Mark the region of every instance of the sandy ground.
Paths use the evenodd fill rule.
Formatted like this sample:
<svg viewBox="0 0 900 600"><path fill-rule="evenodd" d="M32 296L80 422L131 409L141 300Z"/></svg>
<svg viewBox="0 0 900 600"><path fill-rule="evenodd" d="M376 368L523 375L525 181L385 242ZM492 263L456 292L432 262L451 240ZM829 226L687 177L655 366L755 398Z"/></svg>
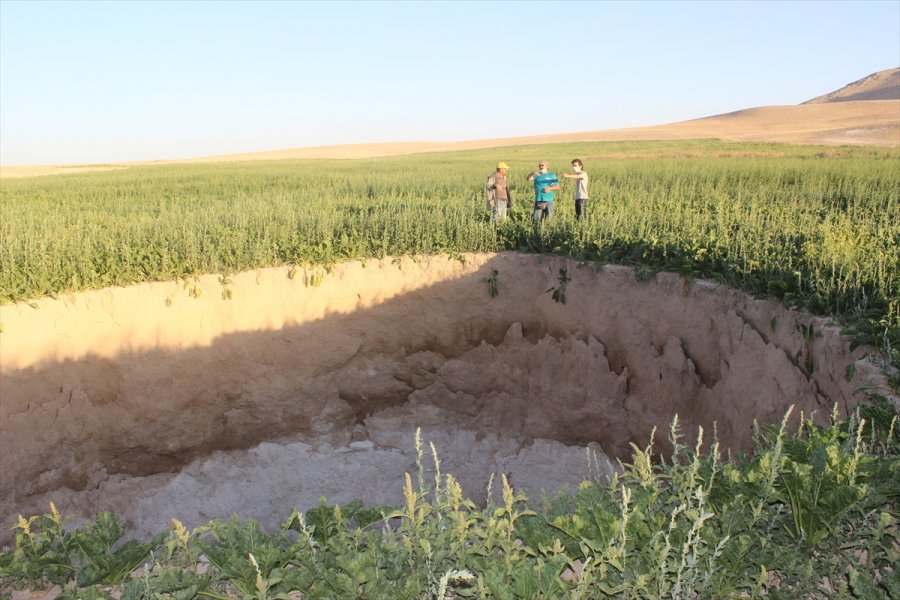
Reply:
<svg viewBox="0 0 900 600"><path fill-rule="evenodd" d="M670 124L646 127L453 142L398 142L315 147L205 157L183 160L136 162L111 165L59 165L0 167L0 177L21 177L126 168L135 165L292 159L334 158L351 159L512 146L516 145L573 142L638 140L680 140L710 138L733 141L785 142L798 144L900 146L900 100L869 101L761 107L716 116Z"/></svg>
<svg viewBox="0 0 900 600"><path fill-rule="evenodd" d="M172 515L194 524L235 511L246 517L284 519L292 506L308 509L323 495L338 503L362 496L371 502L395 502L402 487L402 472L413 470L412 437L416 427L437 444L445 469L459 476L467 493L478 498L490 473L509 473L515 484L534 494L580 480L586 472L585 447L615 458L628 458L631 442L644 446L653 426L664 432L677 412L689 441L699 426L716 431L725 445L736 450L750 446L753 420L776 422L790 403L806 413L847 409L877 372L827 322L704 281L690 282L668 273L640 282L630 268L608 266L598 271L562 258L506 253L463 257L424 257L339 264L316 286L310 285L313 269L274 268L241 273L232 278L230 299L215 275L187 282L145 284L0 307L0 512L4 532L17 513L43 512L51 499L64 510L87 516L105 507L123 513L133 531L159 530ZM548 291L558 284L559 269L568 271L567 304L556 303ZM501 295L491 298L486 277L497 270ZM799 325L814 327L810 344L801 336Z"/></svg>

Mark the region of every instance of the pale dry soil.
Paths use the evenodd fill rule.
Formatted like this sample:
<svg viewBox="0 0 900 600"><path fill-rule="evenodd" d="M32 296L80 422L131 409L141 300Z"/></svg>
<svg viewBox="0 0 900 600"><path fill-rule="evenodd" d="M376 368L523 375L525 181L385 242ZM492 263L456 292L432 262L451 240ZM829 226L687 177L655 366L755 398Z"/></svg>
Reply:
<svg viewBox="0 0 900 600"><path fill-rule="evenodd" d="M689 443L701 426L731 451L751 448L753 422L779 422L788 406L825 417L836 404L842 414L861 397L858 388L878 378L877 370L826 321L708 282L662 273L641 282L631 268L582 266L563 258L506 253L498 254L392 259L340 264L331 269L273 268L236 274L225 286L215 274L183 282L141 284L0 307L0 528L6 537L17 514L46 512L49 502L83 519L109 508L123 517L131 535L145 536L163 530L173 516L192 527L234 513L273 528L295 508L309 510L323 496L335 504L360 498L368 505L401 503L404 472L416 472L415 430L421 428L429 477L435 472L429 442L434 443L442 472L457 475L467 495L483 501L489 476L503 474L535 499L591 476L602 480L614 470L615 459L628 459L632 443L645 446L654 427L661 429L655 443L665 450L664 433L677 413ZM554 301L550 290L559 284L560 268L569 273L565 304ZM500 296L491 297L487 278L496 270Z"/></svg>

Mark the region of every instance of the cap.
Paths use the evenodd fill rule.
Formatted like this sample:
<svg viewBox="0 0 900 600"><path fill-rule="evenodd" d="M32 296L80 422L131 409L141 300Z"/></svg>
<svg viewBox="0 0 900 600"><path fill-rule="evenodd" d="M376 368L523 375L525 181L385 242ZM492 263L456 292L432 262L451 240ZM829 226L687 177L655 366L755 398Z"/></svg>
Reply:
<svg viewBox="0 0 900 600"><path fill-rule="evenodd" d="M497 169L509 169L509 166L504 162L499 162L497 166Z"/></svg>

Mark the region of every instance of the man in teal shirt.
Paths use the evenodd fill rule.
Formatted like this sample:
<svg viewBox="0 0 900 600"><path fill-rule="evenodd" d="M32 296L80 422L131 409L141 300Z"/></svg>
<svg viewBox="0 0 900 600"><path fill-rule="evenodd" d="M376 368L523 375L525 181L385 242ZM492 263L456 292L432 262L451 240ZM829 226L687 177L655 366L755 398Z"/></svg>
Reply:
<svg viewBox="0 0 900 600"><path fill-rule="evenodd" d="M556 175L549 171L549 162L542 160L539 164L539 171L530 173L526 178L527 181L533 181L535 190L534 221L540 221L552 214L553 201L555 196L555 191L560 189L559 181Z"/></svg>

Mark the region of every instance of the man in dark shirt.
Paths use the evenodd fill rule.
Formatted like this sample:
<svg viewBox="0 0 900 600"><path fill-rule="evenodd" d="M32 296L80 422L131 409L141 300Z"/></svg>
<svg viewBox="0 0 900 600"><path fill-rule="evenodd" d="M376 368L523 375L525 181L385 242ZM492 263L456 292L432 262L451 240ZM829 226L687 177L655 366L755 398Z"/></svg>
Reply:
<svg viewBox="0 0 900 600"><path fill-rule="evenodd" d="M508 187L506 174L509 167L505 162L499 162L496 171L487 178L486 189L486 209L491 212L493 221L501 221L507 217L507 210L511 205L511 195Z"/></svg>

